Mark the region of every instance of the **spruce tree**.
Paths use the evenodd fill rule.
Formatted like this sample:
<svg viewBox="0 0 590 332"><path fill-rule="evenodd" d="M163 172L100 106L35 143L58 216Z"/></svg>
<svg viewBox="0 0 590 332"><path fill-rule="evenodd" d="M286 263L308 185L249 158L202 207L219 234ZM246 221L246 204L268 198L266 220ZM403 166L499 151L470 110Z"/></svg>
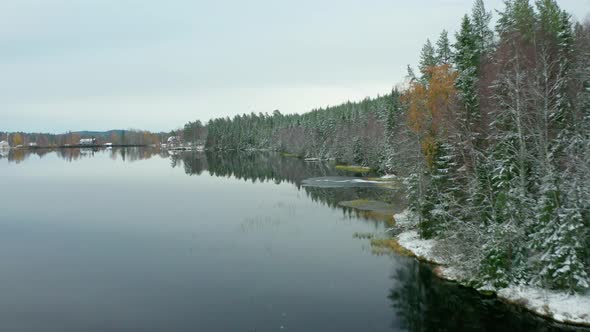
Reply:
<svg viewBox="0 0 590 332"><path fill-rule="evenodd" d="M460 31L456 34L456 42L454 45L454 62L458 72L458 77L456 83L456 87L459 93L460 100L465 110L460 117L465 128L469 131L474 122L479 118L479 102L477 94L478 67L479 63L477 44L477 40L474 33L471 21L466 14L463 18Z"/></svg>
<svg viewBox="0 0 590 332"><path fill-rule="evenodd" d="M471 19L476 48L478 57L483 56L490 52L493 45L494 34L489 25L492 17L491 12L486 11L483 0L476 0L472 12Z"/></svg>
<svg viewBox="0 0 590 332"><path fill-rule="evenodd" d="M531 41L534 36L535 24L536 16L533 8L530 4L529 0L505 0L505 10L499 13L500 16L497 23L496 28L500 36L506 37L517 33L520 36L525 40Z"/></svg>
<svg viewBox="0 0 590 332"><path fill-rule="evenodd" d="M430 78L430 74L429 72L432 67L436 66L437 62L436 56L435 54L435 50L428 38L425 44L422 49L420 56L419 68L421 73L421 78L422 82L427 82Z"/></svg>
<svg viewBox="0 0 590 332"><path fill-rule="evenodd" d="M571 98L568 97L569 81L571 73L571 61L574 51L574 35L572 26L570 20L570 15L563 11L559 15L557 33L558 55L558 61L559 66L557 88L557 111L555 117L555 119L561 127L567 126L568 123L574 125L575 120L572 116L572 105Z"/></svg>
<svg viewBox="0 0 590 332"><path fill-rule="evenodd" d="M436 57L437 65L443 65L450 64L452 57L450 42L448 38L448 33L445 29L441 33L439 38L436 44L437 48L436 49Z"/></svg>

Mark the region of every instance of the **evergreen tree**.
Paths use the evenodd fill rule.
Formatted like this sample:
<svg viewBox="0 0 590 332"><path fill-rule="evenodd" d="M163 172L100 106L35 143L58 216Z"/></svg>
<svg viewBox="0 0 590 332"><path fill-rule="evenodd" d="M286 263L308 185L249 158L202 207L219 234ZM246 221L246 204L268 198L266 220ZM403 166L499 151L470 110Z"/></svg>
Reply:
<svg viewBox="0 0 590 332"><path fill-rule="evenodd" d="M417 78L414 71L410 65L407 65L406 72L406 79L410 84L417 80Z"/></svg>
<svg viewBox="0 0 590 332"><path fill-rule="evenodd" d="M421 80L426 83L430 78L429 69L437 65L437 60L434 48L428 38L425 44L422 49L420 57L419 67L421 74Z"/></svg>
<svg viewBox="0 0 590 332"><path fill-rule="evenodd" d="M452 57L450 42L448 38L448 34L446 30L443 30L441 33L439 38L436 44L437 48L436 49L436 55L437 65L450 64Z"/></svg>
<svg viewBox="0 0 590 332"><path fill-rule="evenodd" d="M590 279L588 274L584 265L584 237L585 227L583 217L579 206L567 205L559 209L560 220L548 226L549 230L553 228L553 232L545 239L543 245L546 249L542 255L541 260L543 268L539 275L544 285L554 289L565 289L572 293L579 290L583 290L590 287Z"/></svg>
<svg viewBox="0 0 590 332"><path fill-rule="evenodd" d="M483 0L476 0L472 12L471 19L474 39L478 57L484 56L492 50L494 34L490 27L490 24L492 16L491 12L486 11Z"/></svg>
<svg viewBox="0 0 590 332"><path fill-rule="evenodd" d="M457 167L455 150L453 146L448 143L443 143L437 145L436 152L436 156L431 173L430 192L426 199L434 203L430 212L432 224L431 231L434 234L440 234L446 230L449 222L457 216L457 211L455 211L456 203L456 196L459 190L459 179L455 176Z"/></svg>
<svg viewBox="0 0 590 332"><path fill-rule="evenodd" d="M472 127L473 123L479 119L479 102L477 94L478 69L479 63L477 40L473 30L473 26L469 18L466 14L463 18L460 31L456 34L456 42L454 45L454 60L458 73L458 77L456 83L456 87L459 92L460 100L465 110L460 117L464 127L468 130Z"/></svg>
<svg viewBox="0 0 590 332"><path fill-rule="evenodd" d="M516 34L520 36L525 40L530 41L534 37L535 17L535 13L533 8L530 4L529 0L505 0L505 8L503 12L501 12L496 27L499 35L506 37Z"/></svg>
<svg viewBox="0 0 590 332"><path fill-rule="evenodd" d="M571 98L568 98L568 91L570 84L569 80L571 75L570 71L572 66L571 61L574 51L574 35L572 26L570 20L570 15L562 10L559 16L557 33L558 55L558 59L557 61L559 65L558 76L559 77L556 88L557 94L557 110L555 118L556 121L560 122L561 126L562 127L568 123L573 125L575 122L572 112L572 105Z"/></svg>

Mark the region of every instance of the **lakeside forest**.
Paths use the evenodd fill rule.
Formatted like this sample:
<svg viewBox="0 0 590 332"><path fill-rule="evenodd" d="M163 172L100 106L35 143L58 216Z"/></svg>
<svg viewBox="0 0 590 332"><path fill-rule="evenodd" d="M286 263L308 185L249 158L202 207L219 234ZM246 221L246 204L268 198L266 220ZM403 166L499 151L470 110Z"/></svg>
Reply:
<svg viewBox="0 0 590 332"><path fill-rule="evenodd" d="M416 215L421 238L438 240L437 250L453 265L464 271L467 282L475 287L500 288L510 284L524 284L574 293L587 292L590 283L590 22L577 22L553 0L507 0L492 28L492 12L486 10L483 0L476 0L471 12L462 17L459 31L453 36L443 29L436 41L426 40L420 53L418 68L408 68L407 80L385 95L299 114L253 113L215 119L204 123L198 120L185 124L183 129L166 134L135 130L113 131L105 133L77 132L60 135L17 133L9 134L9 144L15 146L35 142L41 146L75 145L81 138L96 135L99 143L146 145L161 143L168 136L181 136L185 142L204 143L209 151L242 150L274 150L309 158L334 159L341 163L370 167L377 172L396 175L406 186L410 210Z"/></svg>
<svg viewBox="0 0 590 332"><path fill-rule="evenodd" d="M576 22L552 0L508 0L499 15L495 28L491 27L492 13L486 10L482 0L476 0L471 13L462 17L460 30L452 37L443 29L437 41L427 40L421 51L417 70L408 67L407 83L386 95L315 110L302 114L282 114L277 110L271 114L253 113L210 120L205 126L199 121L186 123L184 137L201 137L206 130L206 147L211 150L271 149L307 157L334 159L340 162L370 167L383 173L394 174L403 179L407 187L410 207L417 217L421 237L438 239L440 253L463 271L468 282L477 287L499 288L511 284L526 284L573 293L588 290L590 279L590 22Z"/></svg>

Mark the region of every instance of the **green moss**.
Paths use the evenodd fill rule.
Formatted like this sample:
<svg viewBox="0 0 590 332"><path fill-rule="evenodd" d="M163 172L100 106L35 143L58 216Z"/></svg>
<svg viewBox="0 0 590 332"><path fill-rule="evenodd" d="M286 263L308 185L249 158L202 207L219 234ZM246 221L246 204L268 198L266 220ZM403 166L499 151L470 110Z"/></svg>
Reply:
<svg viewBox="0 0 590 332"><path fill-rule="evenodd" d="M356 199L358 200L344 201L340 202L339 205L349 207L358 209L366 206L373 201L369 200L370 199Z"/></svg>
<svg viewBox="0 0 590 332"><path fill-rule="evenodd" d="M489 297L493 297L497 294L492 290L485 290L482 289L478 290L483 296Z"/></svg>
<svg viewBox="0 0 590 332"><path fill-rule="evenodd" d="M284 157L297 158L301 158L301 156L298 156L300 155L284 152L280 154Z"/></svg>

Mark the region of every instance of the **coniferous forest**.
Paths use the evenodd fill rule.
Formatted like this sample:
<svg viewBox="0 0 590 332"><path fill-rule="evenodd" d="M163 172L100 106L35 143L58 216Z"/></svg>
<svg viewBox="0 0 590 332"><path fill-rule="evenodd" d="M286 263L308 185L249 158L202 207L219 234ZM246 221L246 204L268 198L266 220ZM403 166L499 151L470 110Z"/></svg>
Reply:
<svg viewBox="0 0 590 332"><path fill-rule="evenodd" d="M370 167L379 172L398 175L405 183L411 209L417 217L421 237L439 239L440 248L453 264L465 271L467 280L475 286L502 287L509 284L526 284L573 293L588 290L590 283L590 22L577 22L553 0L506 0L504 9L496 14L495 27L491 27L492 13L486 10L482 0L476 0L471 13L462 17L459 31L452 37L443 29L437 41L427 40L420 53L419 64L415 71L409 67L406 82L385 95L300 114L254 113L210 120L204 127L199 121L185 125L185 132L207 129L206 147L211 150L271 149L308 157L336 160L345 163Z"/></svg>

